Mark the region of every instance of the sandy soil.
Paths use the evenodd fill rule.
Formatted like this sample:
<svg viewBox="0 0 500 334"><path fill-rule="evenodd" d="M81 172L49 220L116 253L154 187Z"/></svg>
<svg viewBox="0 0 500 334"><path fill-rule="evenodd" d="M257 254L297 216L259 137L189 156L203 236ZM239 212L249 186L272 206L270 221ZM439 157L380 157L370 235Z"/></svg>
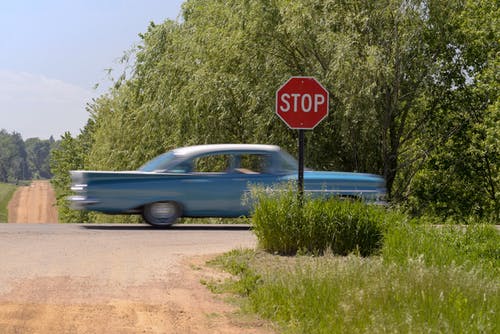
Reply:
<svg viewBox="0 0 500 334"><path fill-rule="evenodd" d="M58 223L58 218L55 194L53 189L51 186L49 181L45 180L41 181L33 181L31 185L20 187L14 194L8 205L8 223Z"/></svg>
<svg viewBox="0 0 500 334"><path fill-rule="evenodd" d="M179 227L168 230L157 230L144 226L76 226L72 224L4 224L0 228L0 334L29 333L45 334L72 333L112 334L145 333L223 333L243 333L264 334L273 332L268 323L252 319L246 319L236 313L238 308L225 302L221 296L212 294L201 282L222 279L226 276L205 266L206 261L218 253L241 247L254 247L256 240L252 232L232 229ZM53 190L48 181L38 181L27 187L20 187L9 204L9 222L40 223L54 223L58 221Z"/></svg>
<svg viewBox="0 0 500 334"><path fill-rule="evenodd" d="M145 333L214 334L218 333L225 334L241 333L246 334L259 334L272 333L269 327L266 323L251 319L246 319L236 313L236 308L223 301L221 296L215 296L200 284L200 280L216 279L221 275L203 266L208 257L195 257L184 263L183 269L178 273L178 277L167 285L163 282L151 283L127 289L127 296L107 296L104 287L98 287L86 278L73 278L68 276L27 280L20 283L10 293L0 297L0 334L27 333L48 334L67 333L93 333L120 334ZM84 291L89 288L93 288L91 292Z"/></svg>

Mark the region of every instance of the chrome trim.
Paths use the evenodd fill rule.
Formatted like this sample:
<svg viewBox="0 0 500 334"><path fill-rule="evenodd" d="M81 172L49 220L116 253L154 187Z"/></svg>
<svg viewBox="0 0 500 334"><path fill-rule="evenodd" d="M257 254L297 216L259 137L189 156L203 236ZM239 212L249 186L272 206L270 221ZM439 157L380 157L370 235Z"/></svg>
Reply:
<svg viewBox="0 0 500 334"><path fill-rule="evenodd" d="M380 193L380 191L376 190L351 190L353 189L347 190L349 189L341 190L333 190L335 189L330 190L324 189L326 190L309 190L305 189L304 191L306 192L317 193L356 193L360 194L367 193Z"/></svg>
<svg viewBox="0 0 500 334"><path fill-rule="evenodd" d="M75 192L82 192L86 190L87 186L87 184L76 184L72 185L70 189Z"/></svg>
<svg viewBox="0 0 500 334"><path fill-rule="evenodd" d="M66 200L70 201L70 206L72 209L79 210L83 209L87 206L99 203L101 202L97 200L88 199L87 197L83 196L70 196L66 198L68 199Z"/></svg>

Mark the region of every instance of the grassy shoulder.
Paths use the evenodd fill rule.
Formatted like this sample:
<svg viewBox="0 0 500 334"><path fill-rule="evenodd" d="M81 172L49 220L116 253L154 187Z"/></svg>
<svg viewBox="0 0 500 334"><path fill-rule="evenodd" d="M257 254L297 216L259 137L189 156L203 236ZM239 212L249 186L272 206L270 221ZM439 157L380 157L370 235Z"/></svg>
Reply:
<svg viewBox="0 0 500 334"><path fill-rule="evenodd" d="M376 333L397 332L498 333L500 329L500 235L494 226L485 224L460 225L456 224L438 226L426 219L410 219L403 214L358 203L311 201L299 209L290 194L285 193L259 199L252 222L261 250L236 250L219 257L210 263L232 273L234 277L223 282L206 282L207 286L215 292L229 292L238 297L244 311L255 314L276 324L280 331L287 333Z"/></svg>
<svg viewBox="0 0 500 334"><path fill-rule="evenodd" d="M7 208L8 204L14 193L17 188L17 186L12 184L0 183L0 223L6 223L8 220L8 213Z"/></svg>
<svg viewBox="0 0 500 334"><path fill-rule="evenodd" d="M253 250L236 250L219 257L210 263L233 274L236 278L221 282L208 283L214 292L231 292L238 295L244 311L256 314L275 323L283 333L372 333L405 332L496 333L500 330L500 285L498 272L500 259L498 255L499 234L490 226L477 226L451 230L428 229L422 237L420 227L409 228L410 233L403 237L396 231L400 239L398 244L386 244L379 256L363 257L357 255L339 256L328 253L322 256L280 256ZM426 248L426 243L433 241L438 247ZM396 253L393 247L399 248Z"/></svg>
<svg viewBox="0 0 500 334"><path fill-rule="evenodd" d="M376 333L397 332L498 333L499 289L498 280L477 270L469 270L459 265L439 266L429 266L419 259L415 259L404 265L385 262L382 257L364 258L352 255L344 257L328 255L317 257L304 256L286 257L246 250L229 253L215 260L213 265L219 265L237 274L237 279L216 285L216 290L238 294L244 311L256 314L275 323L281 332L288 333Z"/></svg>

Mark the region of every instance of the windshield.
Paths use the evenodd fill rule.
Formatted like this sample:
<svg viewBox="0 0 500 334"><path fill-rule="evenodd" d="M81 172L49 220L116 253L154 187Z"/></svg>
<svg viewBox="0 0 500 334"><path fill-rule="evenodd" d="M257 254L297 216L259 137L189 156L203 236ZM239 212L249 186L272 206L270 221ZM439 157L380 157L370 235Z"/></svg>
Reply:
<svg viewBox="0 0 500 334"><path fill-rule="evenodd" d="M138 169L139 171L148 172L163 171L167 169L170 164L174 161L176 157L174 153L171 151L166 153L165 153L153 159L146 163Z"/></svg>

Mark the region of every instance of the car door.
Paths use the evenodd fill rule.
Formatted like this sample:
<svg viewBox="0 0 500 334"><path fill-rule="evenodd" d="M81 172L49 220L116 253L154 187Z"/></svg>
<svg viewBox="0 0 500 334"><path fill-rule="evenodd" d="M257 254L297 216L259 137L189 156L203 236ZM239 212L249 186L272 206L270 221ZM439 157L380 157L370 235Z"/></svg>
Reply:
<svg viewBox="0 0 500 334"><path fill-rule="evenodd" d="M271 154L264 152L243 152L236 154L233 158L233 163L232 176L230 180L231 184L230 190L232 193L232 207L236 210L239 215L247 215L251 209L251 203L248 198L244 198L249 194L250 187L255 186L269 186L277 182L277 177L272 170L272 158Z"/></svg>
<svg viewBox="0 0 500 334"><path fill-rule="evenodd" d="M236 217L248 214L248 207L244 202L244 197L248 190L250 185L255 184L267 185L273 183L276 178L270 171L270 157L264 154L233 152L207 154L193 158L192 164L193 168L192 172L181 182L182 202L185 214L189 216L202 217Z"/></svg>
<svg viewBox="0 0 500 334"><path fill-rule="evenodd" d="M185 215L197 217L210 217L214 216L227 215L226 211L230 210L230 197L228 193L230 186L230 176L228 172L231 165L231 156L226 153L211 153L194 157L189 163L192 166L190 172L181 180L179 192L181 201Z"/></svg>

